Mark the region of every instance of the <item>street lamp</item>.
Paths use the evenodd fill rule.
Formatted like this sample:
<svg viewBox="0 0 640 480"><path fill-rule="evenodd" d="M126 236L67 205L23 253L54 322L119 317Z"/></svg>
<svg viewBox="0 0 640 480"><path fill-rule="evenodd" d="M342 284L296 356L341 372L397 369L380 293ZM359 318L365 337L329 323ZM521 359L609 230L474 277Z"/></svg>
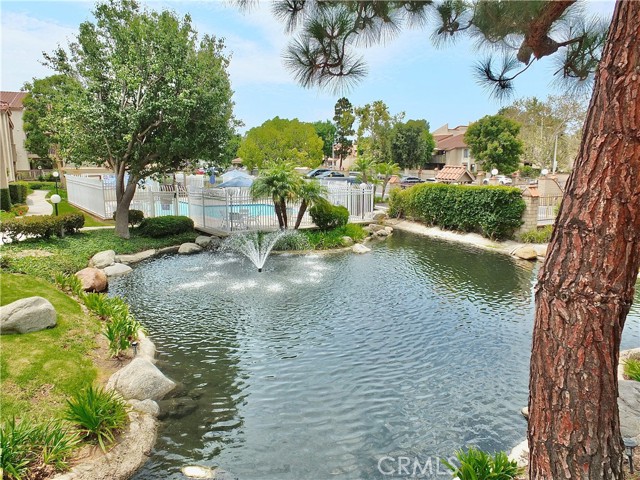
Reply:
<svg viewBox="0 0 640 480"><path fill-rule="evenodd" d="M57 193L51 196L51 201L54 205L55 211L55 215L58 216L58 205L61 201L61 197Z"/></svg>
<svg viewBox="0 0 640 480"><path fill-rule="evenodd" d="M491 172L492 176L496 176L499 172L498 169L495 168L491 170Z"/></svg>
<svg viewBox="0 0 640 480"><path fill-rule="evenodd" d="M541 173L542 176L546 176L549 172L548 169L542 169L540 173Z"/></svg>
<svg viewBox="0 0 640 480"><path fill-rule="evenodd" d="M58 194L58 189L59 173L56 171L55 170L52 174L53 178L54 176L56 194Z"/></svg>

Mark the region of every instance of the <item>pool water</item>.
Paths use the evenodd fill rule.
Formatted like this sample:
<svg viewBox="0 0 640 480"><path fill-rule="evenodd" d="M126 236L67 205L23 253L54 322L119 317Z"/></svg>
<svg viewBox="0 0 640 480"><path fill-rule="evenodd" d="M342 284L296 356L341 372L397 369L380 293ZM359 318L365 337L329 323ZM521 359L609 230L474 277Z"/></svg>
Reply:
<svg viewBox="0 0 640 480"><path fill-rule="evenodd" d="M147 261L110 285L111 294L124 295L158 347L158 366L170 377L182 383L182 395L195 402L195 411L181 418L166 419L161 425L155 450L135 479L184 479L179 468L192 464L218 466L240 479L371 479L406 478L397 465L402 457L419 464L418 478L448 478L438 459L451 457L457 449L473 444L485 450L508 450L524 439L526 425L518 410L527 404L528 363L533 319L533 287L538 266L499 254L397 232L368 254L272 255L261 274L245 259L230 253L206 253L194 256L173 256ZM640 344L638 294L622 339L625 349Z"/></svg>

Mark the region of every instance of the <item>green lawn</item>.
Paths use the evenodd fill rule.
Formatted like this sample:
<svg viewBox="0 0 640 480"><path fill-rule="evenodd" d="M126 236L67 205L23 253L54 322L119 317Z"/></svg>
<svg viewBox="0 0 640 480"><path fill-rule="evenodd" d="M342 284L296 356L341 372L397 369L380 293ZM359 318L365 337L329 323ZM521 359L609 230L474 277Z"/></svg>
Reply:
<svg viewBox="0 0 640 480"><path fill-rule="evenodd" d="M37 295L48 299L54 306L58 314L56 328L20 335L0 335L0 375L2 386L0 390L0 418L4 420L14 416L19 417L27 416L44 420L59 416L65 405L65 399L78 390L92 383L97 378L97 370L93 364L90 353L97 347L95 339L101 329L99 320L83 313L78 303L46 281L31 276L0 273L0 304L4 305L21 298Z"/></svg>
<svg viewBox="0 0 640 480"><path fill-rule="evenodd" d="M96 252L113 249L119 254L137 253L144 250L176 245L186 242L193 242L197 234L194 232L160 238L151 238L138 235L132 230L131 238L127 240L117 237L112 229L84 231L74 235L68 235L63 238L53 237L49 240L39 239L32 239L1 246L0 251L2 257L0 261L0 267L5 271L16 273L24 273L49 280L53 280L55 273L73 273L87 266L88 261ZM52 253L52 256L35 256L46 252Z"/></svg>

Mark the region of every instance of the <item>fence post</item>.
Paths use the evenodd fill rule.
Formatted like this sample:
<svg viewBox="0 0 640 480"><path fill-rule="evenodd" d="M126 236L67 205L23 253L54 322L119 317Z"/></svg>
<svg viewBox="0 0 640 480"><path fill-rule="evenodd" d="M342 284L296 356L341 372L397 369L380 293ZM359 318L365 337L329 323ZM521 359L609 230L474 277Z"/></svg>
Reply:
<svg viewBox="0 0 640 480"><path fill-rule="evenodd" d="M522 196L526 206L522 217L523 223L516 233L521 233L537 229L538 223L538 216L540 201L540 196L537 187L528 187L523 191Z"/></svg>

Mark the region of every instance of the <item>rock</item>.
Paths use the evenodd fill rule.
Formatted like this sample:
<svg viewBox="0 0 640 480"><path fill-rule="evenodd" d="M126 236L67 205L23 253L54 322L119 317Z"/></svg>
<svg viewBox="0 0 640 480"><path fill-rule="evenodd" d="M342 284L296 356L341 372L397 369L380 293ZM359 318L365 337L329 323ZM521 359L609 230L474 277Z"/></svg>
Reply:
<svg viewBox="0 0 640 480"><path fill-rule="evenodd" d="M179 250L180 246L168 246L170 247L165 247L157 250L157 255L170 254L177 253Z"/></svg>
<svg viewBox="0 0 640 480"><path fill-rule="evenodd" d="M633 438L640 443L640 382L629 380L620 380L618 393L619 395L618 402L621 432L624 438Z"/></svg>
<svg viewBox="0 0 640 480"><path fill-rule="evenodd" d="M101 269L114 264L115 262L115 255L116 257L115 251L111 250L106 251L98 252L90 259L89 264L90 267L100 268Z"/></svg>
<svg viewBox="0 0 640 480"><path fill-rule="evenodd" d="M175 387L175 383L163 375L161 371L148 360L140 357L136 357L126 366L112 375L107 384L107 388L118 391L126 400L131 399L144 400L148 399L157 400L161 399Z"/></svg>
<svg viewBox="0 0 640 480"><path fill-rule="evenodd" d="M536 252L537 256L542 257L546 257L547 251L547 245L535 245L534 248Z"/></svg>
<svg viewBox="0 0 640 480"><path fill-rule="evenodd" d="M208 246L212 239L210 236L199 236L195 239L195 243L199 246L203 248L205 248Z"/></svg>
<svg viewBox="0 0 640 480"><path fill-rule="evenodd" d="M351 237L347 236L343 236L342 238L341 236L342 244L345 246L352 246L354 243L353 239Z"/></svg>
<svg viewBox="0 0 640 480"><path fill-rule="evenodd" d="M528 464L529 453L528 440L525 440L512 449L508 457L510 461L515 461L521 467L526 467Z"/></svg>
<svg viewBox="0 0 640 480"><path fill-rule="evenodd" d="M529 416L529 414L528 407L523 407L521 410L521 414L522 414L524 418L528 420Z"/></svg>
<svg viewBox="0 0 640 480"><path fill-rule="evenodd" d="M375 232L374 236L379 238L386 237L390 234L389 233L387 230L383 229Z"/></svg>
<svg viewBox="0 0 640 480"><path fill-rule="evenodd" d="M107 276L104 271L97 268L89 267L81 270L75 274L80 280L84 291L91 292L101 292L106 290L108 286L108 281Z"/></svg>
<svg viewBox="0 0 640 480"><path fill-rule="evenodd" d="M180 254L190 254L197 253L202 251L202 247L201 247L195 243L191 243L187 242L180 245L178 252Z"/></svg>
<svg viewBox="0 0 640 480"><path fill-rule="evenodd" d="M7 334L16 333L21 334L34 332L56 326L56 311L52 304L45 298L38 296L34 296L21 299L4 306L0 307L0 334Z"/></svg>
<svg viewBox="0 0 640 480"><path fill-rule="evenodd" d="M535 248L529 245L524 245L515 248L511 251L511 255L513 255L519 258L526 260L536 260L538 255L537 254Z"/></svg>
<svg viewBox="0 0 640 480"><path fill-rule="evenodd" d="M388 218L388 216L385 212L379 211L375 211L372 216L372 219L377 222L383 221L384 220Z"/></svg>
<svg viewBox="0 0 640 480"><path fill-rule="evenodd" d="M385 231L386 231L390 234L394 231L393 227L387 226L385 226Z"/></svg>
<svg viewBox="0 0 640 480"><path fill-rule="evenodd" d="M120 263L115 263L112 265L104 268L103 270L107 277L112 277L124 275L132 271L132 269L130 266Z"/></svg>
<svg viewBox="0 0 640 480"><path fill-rule="evenodd" d="M156 349L154 343L148 338L143 336L139 341L137 349L137 355L142 358L146 359L152 363L156 363L155 355L156 353Z"/></svg>
<svg viewBox="0 0 640 480"><path fill-rule="evenodd" d="M369 252L371 249L362 244L358 243L354 245L353 244L352 250L354 253L361 254Z"/></svg>
<svg viewBox="0 0 640 480"><path fill-rule="evenodd" d="M127 265L134 264L152 257L156 255L156 250L152 249L148 250L134 254L126 255L117 255L115 259L116 262L121 263Z"/></svg>
<svg viewBox="0 0 640 480"><path fill-rule="evenodd" d="M172 398L159 401L158 403L160 410L158 417L161 421L168 418L178 419L182 418L192 413L196 410L198 405L196 401L189 397L184 396L182 397Z"/></svg>
<svg viewBox="0 0 640 480"><path fill-rule="evenodd" d="M379 231L384 231L385 229L385 225L371 224L369 226L369 231L375 233Z"/></svg>
<svg viewBox="0 0 640 480"><path fill-rule="evenodd" d="M187 477L199 479L213 479L215 476L215 470L209 467L203 466L186 466L181 469L183 474Z"/></svg>
<svg viewBox="0 0 640 480"><path fill-rule="evenodd" d="M147 399L142 401L136 400L129 400L128 404L129 403L134 410L151 415L155 417L158 417L160 411L158 403L150 399Z"/></svg>
<svg viewBox="0 0 640 480"><path fill-rule="evenodd" d="M211 237L211 239L207 247L207 250L209 250L213 251L218 250L221 246L223 242L224 239L223 239L219 237Z"/></svg>

